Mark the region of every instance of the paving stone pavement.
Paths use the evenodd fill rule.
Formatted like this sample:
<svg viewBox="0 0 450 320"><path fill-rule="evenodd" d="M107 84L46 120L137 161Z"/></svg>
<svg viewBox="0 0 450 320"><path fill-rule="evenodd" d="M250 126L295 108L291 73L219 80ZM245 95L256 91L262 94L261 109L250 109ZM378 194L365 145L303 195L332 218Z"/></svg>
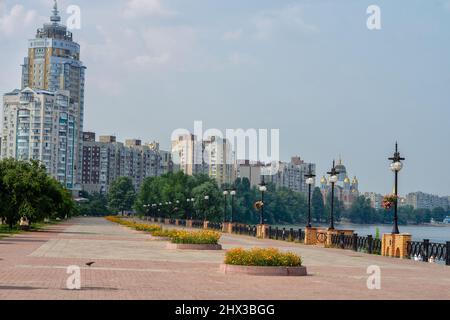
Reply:
<svg viewBox="0 0 450 320"><path fill-rule="evenodd" d="M71 299L159 299L168 300L197 299L266 299L270 300L293 299L450 299L450 267L352 252L347 250L319 248L272 240L261 240L250 237L234 235L223 235L221 243L225 249L236 247L276 247L301 254L309 273L308 277L264 277L220 274L219 268L224 256L224 251L185 251L165 249L166 242L155 241L148 235L107 221L101 218L78 218L50 227L43 231L21 234L0 240L0 299L47 299L52 300ZM67 290L66 283L68 277L67 266L78 265L81 269L81 290ZM367 269L371 264L381 267L381 290L369 290L366 284L368 276ZM91 261L95 262L90 268L85 264Z"/></svg>

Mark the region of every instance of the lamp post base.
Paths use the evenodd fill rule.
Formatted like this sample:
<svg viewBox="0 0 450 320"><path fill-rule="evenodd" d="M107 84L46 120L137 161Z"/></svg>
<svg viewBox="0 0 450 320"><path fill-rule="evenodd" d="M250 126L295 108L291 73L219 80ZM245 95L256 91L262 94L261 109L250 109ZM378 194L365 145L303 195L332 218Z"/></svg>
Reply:
<svg viewBox="0 0 450 320"><path fill-rule="evenodd" d="M257 227L257 238L264 239L265 239L269 238L268 229L269 226L264 224L258 224Z"/></svg>

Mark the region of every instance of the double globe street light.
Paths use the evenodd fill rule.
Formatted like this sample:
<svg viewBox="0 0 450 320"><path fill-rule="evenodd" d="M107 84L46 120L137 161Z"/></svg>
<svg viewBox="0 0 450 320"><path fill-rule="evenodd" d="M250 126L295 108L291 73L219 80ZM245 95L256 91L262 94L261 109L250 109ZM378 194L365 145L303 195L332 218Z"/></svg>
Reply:
<svg viewBox="0 0 450 320"><path fill-rule="evenodd" d="M399 234L398 221L398 173L402 170L403 166L402 162L400 162L406 159L402 157L401 157L400 153L398 150L398 143L396 143L395 148L394 156L387 159L393 161L390 165L390 169L394 172L395 176L394 195L395 196L394 201L394 223L393 227L392 234Z"/></svg>
<svg viewBox="0 0 450 320"><path fill-rule="evenodd" d="M265 182L264 181L264 177L263 175L263 179L259 187L259 191L261 192L261 212L260 221L260 225L264 225L264 209L265 205L264 200L264 195L267 190L267 186Z"/></svg>
<svg viewBox="0 0 450 320"><path fill-rule="evenodd" d="M336 184L338 180L338 176L336 176L340 173L336 170L335 163L335 162L333 159L333 166L330 172L328 172L326 173L330 175L330 179L329 180L331 184L331 200L330 219L330 225L329 229L332 230L334 230L334 193L335 184Z"/></svg>
<svg viewBox="0 0 450 320"><path fill-rule="evenodd" d="M305 175L306 181L307 186L308 184L308 220L307 227L310 228L312 227L311 222L311 189L315 182L315 179L313 179L317 176L314 174L313 173L311 164L309 164L309 172Z"/></svg>

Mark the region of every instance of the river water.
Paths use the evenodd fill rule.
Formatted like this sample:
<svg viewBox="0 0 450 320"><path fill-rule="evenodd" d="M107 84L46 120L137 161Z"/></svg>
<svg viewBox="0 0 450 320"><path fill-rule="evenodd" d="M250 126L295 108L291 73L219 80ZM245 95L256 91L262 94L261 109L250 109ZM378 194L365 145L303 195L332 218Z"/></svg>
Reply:
<svg viewBox="0 0 450 320"><path fill-rule="evenodd" d="M445 242L450 240L450 225L434 226L420 225L422 226L411 226L413 225L401 226L400 224L399 229L401 233L411 233L413 241L421 241L424 239L428 239L432 242L446 243ZM372 225L350 224L335 224L335 229L344 229L353 230L361 236L373 235L375 238L376 232L377 227L380 233L380 238L383 233L392 233L392 225ZM282 226L280 227L293 228L300 228L304 229L305 226L297 225L294 226L290 225L288 226ZM324 225L322 227L326 228L328 226ZM314 225L315 227L318 225Z"/></svg>

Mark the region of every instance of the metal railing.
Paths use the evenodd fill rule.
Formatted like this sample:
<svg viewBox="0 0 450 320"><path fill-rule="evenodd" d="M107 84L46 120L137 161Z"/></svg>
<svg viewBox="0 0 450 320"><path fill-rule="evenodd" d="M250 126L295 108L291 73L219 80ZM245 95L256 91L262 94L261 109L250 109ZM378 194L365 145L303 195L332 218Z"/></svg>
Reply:
<svg viewBox="0 0 450 320"><path fill-rule="evenodd" d="M450 265L450 241L443 243L433 243L426 239L422 242L414 241L407 242L407 258L417 261L434 262ZM365 236L360 236L356 233L351 235L339 234L331 234L331 247L372 254L381 255L382 243L381 239L375 238L371 235ZM304 243L305 237L305 232L301 229L289 229L269 226L266 230L267 237L270 239L291 242ZM232 233L241 235L245 235L253 237L257 237L257 227L254 225L234 224L232 228ZM208 222L208 229L222 231L223 223ZM192 220L192 227L204 229L204 222L199 220ZM151 218L150 221L164 223L164 218ZM179 226L187 226L187 220L179 219ZM175 219L170 219L170 224L176 224Z"/></svg>
<svg viewBox="0 0 450 320"><path fill-rule="evenodd" d="M445 263L446 265L450 265L450 240L445 243L434 243L429 241L429 239L425 239L421 242L413 241L408 242L407 247L407 258L417 261Z"/></svg>

